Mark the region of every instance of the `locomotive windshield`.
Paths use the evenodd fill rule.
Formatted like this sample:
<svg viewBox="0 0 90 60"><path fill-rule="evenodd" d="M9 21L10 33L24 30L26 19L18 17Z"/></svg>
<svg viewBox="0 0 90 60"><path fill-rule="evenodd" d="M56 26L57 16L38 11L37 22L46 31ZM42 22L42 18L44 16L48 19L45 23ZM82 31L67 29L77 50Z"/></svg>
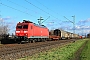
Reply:
<svg viewBox="0 0 90 60"><path fill-rule="evenodd" d="M22 29L22 25L17 25L17 28Z"/></svg>
<svg viewBox="0 0 90 60"><path fill-rule="evenodd" d="M23 25L23 29L28 29L28 25Z"/></svg>
<svg viewBox="0 0 90 60"><path fill-rule="evenodd" d="M28 29L28 25L17 25L17 28L20 29Z"/></svg>

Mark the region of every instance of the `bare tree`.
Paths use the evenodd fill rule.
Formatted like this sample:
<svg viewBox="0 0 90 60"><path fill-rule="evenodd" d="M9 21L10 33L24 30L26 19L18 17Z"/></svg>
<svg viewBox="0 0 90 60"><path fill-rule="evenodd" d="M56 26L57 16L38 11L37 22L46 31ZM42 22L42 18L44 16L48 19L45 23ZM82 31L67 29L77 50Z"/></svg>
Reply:
<svg viewBox="0 0 90 60"><path fill-rule="evenodd" d="M8 26L10 25L6 24L6 22L4 22L4 21L1 17L0 19L0 35L3 34L7 34L9 30L9 27Z"/></svg>

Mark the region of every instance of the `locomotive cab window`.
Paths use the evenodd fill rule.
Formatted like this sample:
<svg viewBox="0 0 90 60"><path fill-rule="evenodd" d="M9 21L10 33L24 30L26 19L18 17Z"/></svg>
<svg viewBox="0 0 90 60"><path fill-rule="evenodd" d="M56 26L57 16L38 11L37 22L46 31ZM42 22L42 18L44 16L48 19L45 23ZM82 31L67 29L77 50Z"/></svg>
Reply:
<svg viewBox="0 0 90 60"><path fill-rule="evenodd" d="M28 29L28 25L23 25L23 29Z"/></svg>
<svg viewBox="0 0 90 60"><path fill-rule="evenodd" d="M22 25L17 25L17 28L22 29Z"/></svg>

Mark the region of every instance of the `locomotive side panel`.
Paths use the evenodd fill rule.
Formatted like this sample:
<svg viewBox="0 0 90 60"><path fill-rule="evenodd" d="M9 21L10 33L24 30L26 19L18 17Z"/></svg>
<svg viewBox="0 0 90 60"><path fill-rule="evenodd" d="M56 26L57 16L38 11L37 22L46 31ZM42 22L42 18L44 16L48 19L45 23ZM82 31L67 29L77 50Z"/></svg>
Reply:
<svg viewBox="0 0 90 60"><path fill-rule="evenodd" d="M29 24L28 31L28 38L32 37L33 35L34 37L33 30L34 32L33 28L33 24L31 24L33 23Z"/></svg>
<svg viewBox="0 0 90 60"><path fill-rule="evenodd" d="M37 26L33 26L33 35L35 38L39 38L39 37L41 34L41 28L40 28Z"/></svg>
<svg viewBox="0 0 90 60"><path fill-rule="evenodd" d="M48 38L49 37L49 33L48 29L44 27L34 26L34 30L33 31L34 37L39 38Z"/></svg>

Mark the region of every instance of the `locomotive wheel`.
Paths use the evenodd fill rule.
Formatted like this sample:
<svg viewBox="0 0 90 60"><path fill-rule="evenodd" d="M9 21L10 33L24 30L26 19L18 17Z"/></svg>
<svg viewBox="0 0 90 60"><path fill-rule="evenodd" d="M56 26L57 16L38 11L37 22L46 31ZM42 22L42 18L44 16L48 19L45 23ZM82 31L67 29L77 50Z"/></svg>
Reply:
<svg viewBox="0 0 90 60"><path fill-rule="evenodd" d="M35 39L33 39L32 38L31 43L35 43Z"/></svg>
<svg viewBox="0 0 90 60"><path fill-rule="evenodd" d="M43 41L44 42L47 40L44 38Z"/></svg>
<svg viewBox="0 0 90 60"><path fill-rule="evenodd" d="M32 40L28 39L28 43L31 43L31 41Z"/></svg>
<svg viewBox="0 0 90 60"><path fill-rule="evenodd" d="M35 43L35 40L32 40L32 43Z"/></svg>
<svg viewBox="0 0 90 60"><path fill-rule="evenodd" d="M31 40L31 43L35 43L35 40Z"/></svg>
<svg viewBox="0 0 90 60"><path fill-rule="evenodd" d="M28 42L31 43L30 39Z"/></svg>
<svg viewBox="0 0 90 60"><path fill-rule="evenodd" d="M18 44L21 44L21 42L18 42Z"/></svg>
<svg viewBox="0 0 90 60"><path fill-rule="evenodd" d="M45 39L42 39L43 42L45 42Z"/></svg>
<svg viewBox="0 0 90 60"><path fill-rule="evenodd" d="M31 40L31 43L33 43L33 40Z"/></svg>

